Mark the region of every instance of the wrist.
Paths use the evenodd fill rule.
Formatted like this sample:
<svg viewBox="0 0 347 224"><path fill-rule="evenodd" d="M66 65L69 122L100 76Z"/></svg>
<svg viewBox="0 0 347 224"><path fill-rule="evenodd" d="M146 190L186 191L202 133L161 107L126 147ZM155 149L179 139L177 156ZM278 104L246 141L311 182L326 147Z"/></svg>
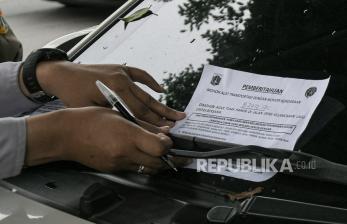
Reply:
<svg viewBox="0 0 347 224"><path fill-rule="evenodd" d="M44 61L46 62L41 62L38 64L36 72L38 81L43 91L50 95L57 96L59 96L59 86L61 89L61 80L64 80L64 76L66 69L67 65L71 63L72 62L64 61Z"/></svg>
<svg viewBox="0 0 347 224"><path fill-rule="evenodd" d="M31 100L37 103L46 103L51 101L56 98L52 95L55 93L51 91L50 86L51 82L47 82L44 80L51 80L45 77L53 71L49 68L53 67L54 63L45 63L43 62L67 61L68 57L66 53L58 49L43 48L32 52L27 58L23 64L22 78L25 86L30 94L29 97ZM40 82L37 73L41 71L44 71L40 73L45 75L40 77Z"/></svg>
<svg viewBox="0 0 347 224"><path fill-rule="evenodd" d="M54 74L58 69L55 68L59 62L52 61L49 61L45 62L41 62L37 65L36 74L39 83L44 92L50 95L54 95L52 90L55 76ZM24 74L23 73L23 66L21 66L19 74L19 85L21 90L26 97L30 98L30 93L25 84L23 78Z"/></svg>
<svg viewBox="0 0 347 224"><path fill-rule="evenodd" d="M27 127L27 148L25 161L25 165L30 166L38 165L60 160L64 160L65 158L64 148L62 146L63 141L61 133L63 133L63 129L60 125L64 123L64 110L60 110L62 111L58 111L37 116L29 117L26 119Z"/></svg>

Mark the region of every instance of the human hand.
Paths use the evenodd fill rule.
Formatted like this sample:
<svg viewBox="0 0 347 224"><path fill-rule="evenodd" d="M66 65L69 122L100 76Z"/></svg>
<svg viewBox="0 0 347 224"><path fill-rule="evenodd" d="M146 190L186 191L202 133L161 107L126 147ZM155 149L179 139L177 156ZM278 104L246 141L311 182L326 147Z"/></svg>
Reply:
<svg viewBox="0 0 347 224"><path fill-rule="evenodd" d="M89 108L68 109L37 116L27 118L27 129L28 135L26 159L26 165L31 166L59 160L66 160L75 161L98 170L111 173L122 170L137 171L142 164L145 168L143 173L152 174L169 167L158 157L165 155L167 151L172 145L172 141L163 133L168 133L169 127L163 127L159 128L144 122L139 121L141 127L126 120L110 109L98 107L87 107ZM182 166L187 161L184 159L173 158L173 162L178 166Z"/></svg>
<svg viewBox="0 0 347 224"><path fill-rule="evenodd" d="M152 89L157 92L163 92L162 87L146 72L137 68L120 65L86 65L76 64L69 62L59 61L53 62L41 62L37 69L37 77L42 88L46 92L59 98L69 107L102 106L107 106L108 102L95 85L96 80L100 80L117 93L127 104L137 118L151 123L158 126L173 126L175 121L183 119L185 114L170 108L156 100L134 83L136 82L143 83Z"/></svg>

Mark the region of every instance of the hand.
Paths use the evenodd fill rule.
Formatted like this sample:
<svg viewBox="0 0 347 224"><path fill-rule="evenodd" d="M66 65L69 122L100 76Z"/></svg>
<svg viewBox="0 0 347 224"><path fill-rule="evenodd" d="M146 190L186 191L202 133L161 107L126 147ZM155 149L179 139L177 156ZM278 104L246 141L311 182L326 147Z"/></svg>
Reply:
<svg viewBox="0 0 347 224"><path fill-rule="evenodd" d="M133 82L141 82L157 92L163 92L162 88L148 73L140 69L121 65L82 65L69 62L44 62L39 64L37 72L37 76L40 84L46 92L59 98L69 107L100 106L105 106L109 104L95 85L96 80L100 80L117 93L125 101L137 118L151 123L158 126L174 126L174 121L183 119L186 114L174 110L162 104L153 98Z"/></svg>
<svg viewBox="0 0 347 224"><path fill-rule="evenodd" d="M169 137L164 134L168 132L168 127L159 128L141 121L140 123L142 127L129 122L110 109L98 107L88 107L90 108L68 109L46 114L27 118L27 132L28 138L26 158L26 165L31 166L59 160L66 160L75 161L98 170L111 173L122 170L137 171L140 165L145 166L144 173L153 174L168 167L159 157L166 154L172 143ZM184 165L185 160L175 158L173 161L177 166Z"/></svg>

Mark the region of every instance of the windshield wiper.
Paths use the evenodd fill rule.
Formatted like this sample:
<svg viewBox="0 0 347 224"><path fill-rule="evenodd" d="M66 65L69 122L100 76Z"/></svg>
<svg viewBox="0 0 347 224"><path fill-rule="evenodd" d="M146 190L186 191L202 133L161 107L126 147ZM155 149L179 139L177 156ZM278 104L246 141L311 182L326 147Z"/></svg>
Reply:
<svg viewBox="0 0 347 224"><path fill-rule="evenodd" d="M189 157L194 158L216 158L230 159L234 158L241 153L246 153L250 155L255 155L261 158L271 158L277 160L274 166L279 169L282 165L284 160L289 160L294 172L291 172L284 170L283 174L287 174L311 179L334 183L347 185L347 166L329 161L320 157L307 153L278 149L272 149L255 146L237 146L233 147L229 147L208 151L195 151L176 149L171 149L170 153L175 156ZM301 169L300 165L303 161L306 164L315 164L314 169Z"/></svg>

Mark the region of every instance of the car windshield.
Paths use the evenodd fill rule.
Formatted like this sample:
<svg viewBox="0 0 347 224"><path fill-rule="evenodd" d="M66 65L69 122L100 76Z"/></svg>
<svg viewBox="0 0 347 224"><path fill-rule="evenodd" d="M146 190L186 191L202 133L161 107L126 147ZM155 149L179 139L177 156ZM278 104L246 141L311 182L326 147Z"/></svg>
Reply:
<svg viewBox="0 0 347 224"><path fill-rule="evenodd" d="M302 1L266 0L146 0L140 3L129 15L138 10L148 7L155 13L140 20L132 22L125 27L124 22L120 21L94 43L75 60L85 63L123 63L145 69L155 77L159 82L163 82L167 88L167 93L161 96L162 100L172 107L183 110L188 103L200 78L204 64L208 64L261 74L290 77L314 79L321 79L331 75L331 81L326 94L347 105L347 98L344 89L347 83L347 14L347 2L343 0L308 0ZM347 112L343 110L300 150L337 162L347 164L347 133L345 125L347 124Z"/></svg>

